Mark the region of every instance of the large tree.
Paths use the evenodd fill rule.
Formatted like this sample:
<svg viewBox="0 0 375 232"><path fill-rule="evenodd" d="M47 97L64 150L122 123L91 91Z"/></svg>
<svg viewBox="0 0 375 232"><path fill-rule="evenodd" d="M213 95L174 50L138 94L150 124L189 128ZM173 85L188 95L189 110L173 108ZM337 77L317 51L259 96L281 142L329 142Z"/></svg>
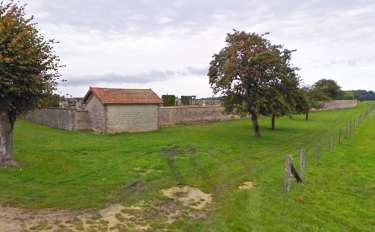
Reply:
<svg viewBox="0 0 375 232"><path fill-rule="evenodd" d="M336 82L336 81L329 79L322 79L314 83L313 87L322 91L324 94L332 99L334 99L341 94L341 88Z"/></svg>
<svg viewBox="0 0 375 232"><path fill-rule="evenodd" d="M226 41L226 45L218 54L214 54L213 59L210 64L208 76L210 85L213 90L214 94L220 94L222 103L225 108L224 113L233 113L243 116L250 114L256 138L261 138L258 120L259 115L271 116L273 118L288 114L294 107L294 97L298 92L298 87L300 79L296 73L298 69L290 63L293 50L284 49L282 45L273 45L264 37L267 33L263 35L259 35L254 33L247 33L234 30L233 34L227 34Z"/></svg>
<svg viewBox="0 0 375 232"><path fill-rule="evenodd" d="M267 115L271 116L271 129L274 130L275 128L275 119L286 115L291 116L296 112L299 102L299 94L300 94L298 86L299 86L300 79L294 71L298 68L294 68L295 70L287 70L287 75L283 76L283 78L278 81L277 84L270 88L270 93L272 93L268 95L268 100L264 109L268 111L259 112L262 115ZM284 68L290 69L290 65L284 65ZM290 61L291 57L289 52L287 61Z"/></svg>
<svg viewBox="0 0 375 232"><path fill-rule="evenodd" d="M33 110L40 106L41 100L49 97L51 92L56 89L57 84L57 80L60 76L58 69L62 67L59 63L59 57L55 55L52 45L56 42L52 40L45 41L43 36L39 34L35 23L32 22L33 18L25 18L25 5L19 6L12 0L8 4L0 3L0 104L0 166L5 167L16 167L17 165L13 158L13 145L12 140L14 125L17 118L20 115Z"/></svg>
<svg viewBox="0 0 375 232"><path fill-rule="evenodd" d="M308 120L309 118L309 113L311 109L320 109L324 107L324 102L331 100L332 99L328 96L326 94L323 90L315 86L305 86L300 89L299 103L297 105L297 109L296 113L299 114L305 114L305 119Z"/></svg>

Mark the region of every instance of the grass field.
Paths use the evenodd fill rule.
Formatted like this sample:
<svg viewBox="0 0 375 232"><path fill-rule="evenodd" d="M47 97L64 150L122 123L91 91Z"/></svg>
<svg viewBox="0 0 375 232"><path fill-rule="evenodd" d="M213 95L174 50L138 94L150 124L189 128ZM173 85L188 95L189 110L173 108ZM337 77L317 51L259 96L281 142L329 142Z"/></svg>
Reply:
<svg viewBox="0 0 375 232"><path fill-rule="evenodd" d="M171 224L159 223L164 221L153 214L145 214L153 228L186 231L372 231L375 226L375 112L371 113L349 137L338 145L338 128L345 130L345 125L371 107L375 103L363 102L356 109L311 113L309 121L305 121L303 115L277 119L275 131L270 130L270 118L260 118L262 139L254 139L250 119L160 128L154 132L102 135L85 132L72 132L54 129L22 121L16 123L14 135L14 154L20 169L0 169L0 205L32 209L53 208L75 210L102 208L109 204L136 205L146 201L162 202L170 200L161 194L161 190L177 186L190 186L212 195L212 201L208 208L203 210L204 216L193 218L185 215L178 218ZM283 190L285 155L293 155L295 165L298 171L300 149L306 149L305 182L298 184L293 180L290 193ZM321 163L317 164L316 151L318 139L321 143ZM241 190L237 187L248 181L253 183L254 189ZM329 154L329 139L332 132L334 136L333 152Z"/></svg>

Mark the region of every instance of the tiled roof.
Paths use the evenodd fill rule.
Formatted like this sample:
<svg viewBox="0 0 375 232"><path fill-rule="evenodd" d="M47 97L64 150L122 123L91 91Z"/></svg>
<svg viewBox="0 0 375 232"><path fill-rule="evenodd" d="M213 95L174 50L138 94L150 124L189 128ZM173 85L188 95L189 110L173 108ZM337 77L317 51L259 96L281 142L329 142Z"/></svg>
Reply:
<svg viewBox="0 0 375 232"><path fill-rule="evenodd" d="M82 101L85 102L92 92L103 104L161 104L164 102L159 98L157 94L150 89L127 89L107 88L103 88L91 87L87 93Z"/></svg>

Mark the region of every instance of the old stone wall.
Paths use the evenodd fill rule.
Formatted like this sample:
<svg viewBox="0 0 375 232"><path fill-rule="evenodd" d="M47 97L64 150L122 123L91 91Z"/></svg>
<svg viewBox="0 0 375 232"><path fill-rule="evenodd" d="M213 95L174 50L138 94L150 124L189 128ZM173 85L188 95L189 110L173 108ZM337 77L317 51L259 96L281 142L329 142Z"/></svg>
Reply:
<svg viewBox="0 0 375 232"><path fill-rule="evenodd" d="M136 104L121 105L111 104L107 106L107 133L128 132L136 132L158 130L158 104Z"/></svg>
<svg viewBox="0 0 375 232"><path fill-rule="evenodd" d="M86 109L88 112L89 121L90 127L93 131L101 133L105 133L106 125L106 108L95 95L91 94L91 95L86 102Z"/></svg>
<svg viewBox="0 0 375 232"><path fill-rule="evenodd" d="M332 101L325 103L324 106L323 110L335 110L351 108L356 108L357 106L357 100L332 100Z"/></svg>
<svg viewBox="0 0 375 232"><path fill-rule="evenodd" d="M241 118L236 115L223 115L222 112L224 109L224 107L218 106L208 106L204 107L194 106L189 107L159 107L159 126L168 125L181 124L190 123L203 122L218 121L236 119Z"/></svg>
<svg viewBox="0 0 375 232"><path fill-rule="evenodd" d="M20 118L22 119L36 123L55 128L67 130L71 131L80 130L88 130L90 129L88 121L88 111L76 111L75 109L55 108L47 108L45 109L38 110L23 116Z"/></svg>
<svg viewBox="0 0 375 232"><path fill-rule="evenodd" d="M321 109L318 110L314 109L310 111L321 111L336 110L352 108L356 108L357 106L357 100L334 100L324 103L324 107Z"/></svg>
<svg viewBox="0 0 375 232"><path fill-rule="evenodd" d="M22 119L47 126L71 131L80 130L93 130L97 132L107 133L147 131L157 130L159 126L203 122L218 121L236 119L241 118L236 115L222 115L224 107L218 106L213 106L169 107L159 107L156 105L113 105L103 106L97 98L93 98L90 104L86 106L87 111L78 111L74 109L58 108L49 108L39 110L21 117ZM344 101L332 101L325 104L324 110L334 110L350 108L355 108L357 105L357 101L349 100ZM105 126L107 123L107 129Z"/></svg>
<svg viewBox="0 0 375 232"><path fill-rule="evenodd" d="M90 126L90 121L88 111L75 110L75 130L92 130Z"/></svg>

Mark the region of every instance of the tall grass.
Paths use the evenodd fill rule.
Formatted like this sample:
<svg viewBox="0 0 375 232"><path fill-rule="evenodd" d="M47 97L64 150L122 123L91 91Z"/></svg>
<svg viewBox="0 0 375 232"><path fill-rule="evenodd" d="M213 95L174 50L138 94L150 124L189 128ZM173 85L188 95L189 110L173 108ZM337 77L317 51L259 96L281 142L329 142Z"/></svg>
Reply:
<svg viewBox="0 0 375 232"><path fill-rule="evenodd" d="M102 135L84 132L72 132L53 129L23 121L17 121L14 136L14 152L16 160L22 168L16 169L0 169L0 204L33 209L50 207L68 209L100 208L110 203L121 203L132 204L143 200L162 199L160 190L179 185L189 185L211 194L213 198L207 218L180 222L171 226L171 230L195 231L370 231L375 225L375 179L375 154L374 139L375 116L373 112L340 146L338 142L338 131L361 114L373 104L360 102L356 109L311 113L309 121L305 121L303 114L291 118L280 118L276 120L276 130L272 131L270 118L260 118L262 139L254 139L250 119L170 127L165 127L153 132ZM299 149L305 149L307 154L304 183L298 184L293 180L291 192L285 192L283 186L285 155L293 155L298 170ZM148 186L146 190L129 191L129 186L138 181ZM247 180L254 183L255 188L250 190L239 190L238 186ZM321 143L321 164L317 165L316 146L319 139ZM329 154L329 137L334 134L333 152ZM176 155L171 166L169 152L174 150Z"/></svg>

